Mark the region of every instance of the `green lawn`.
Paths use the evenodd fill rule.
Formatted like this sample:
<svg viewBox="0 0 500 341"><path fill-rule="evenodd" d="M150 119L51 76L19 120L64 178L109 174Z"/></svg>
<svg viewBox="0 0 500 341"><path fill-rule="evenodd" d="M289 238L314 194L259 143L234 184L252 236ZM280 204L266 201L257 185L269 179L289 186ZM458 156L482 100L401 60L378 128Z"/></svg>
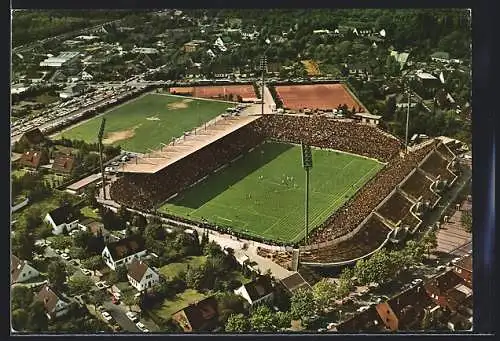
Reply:
<svg viewBox="0 0 500 341"><path fill-rule="evenodd" d="M153 313L166 320L170 319L172 314L187 306L191 303L202 300L207 297L195 290L191 289L187 289L181 293L176 295L173 299L168 300L164 300L161 306L153 310Z"/></svg>
<svg viewBox="0 0 500 341"><path fill-rule="evenodd" d="M184 261L176 263L171 263L160 268L159 270L161 274L170 279L174 277L179 273L186 270L188 265L191 267L198 267L202 265L206 262L206 256L189 256L191 257L186 257Z"/></svg>
<svg viewBox="0 0 500 341"><path fill-rule="evenodd" d="M11 172L11 178L19 178L23 176L27 173L27 171L23 169L13 169Z"/></svg>
<svg viewBox="0 0 500 341"><path fill-rule="evenodd" d="M232 107L231 103L218 101L204 100L199 100L191 98L158 94L148 94L138 99L117 107L104 114L106 121L104 142L122 146L123 149L138 152L147 152L147 149L159 149L161 143L169 143L172 137L180 137L183 133L201 125L205 122L225 112L225 108ZM97 134L103 117L97 117L60 134L57 136L73 139L79 139L91 142L96 142Z"/></svg>
<svg viewBox="0 0 500 341"><path fill-rule="evenodd" d="M223 170L184 192L161 207L162 211L201 221L203 219L216 224L230 226L235 230L279 241L293 242L302 239L304 232L304 202L305 174L301 162L301 148L290 144L274 143L267 143L258 147ZM309 218L311 230L323 222L352 196L372 177L384 166L376 161L344 153L328 150L313 149L313 168L310 172L310 199Z"/></svg>
<svg viewBox="0 0 500 341"><path fill-rule="evenodd" d="M99 219L98 213L94 211L95 210L88 206L86 206L80 209L81 214L85 216L86 217L95 219Z"/></svg>

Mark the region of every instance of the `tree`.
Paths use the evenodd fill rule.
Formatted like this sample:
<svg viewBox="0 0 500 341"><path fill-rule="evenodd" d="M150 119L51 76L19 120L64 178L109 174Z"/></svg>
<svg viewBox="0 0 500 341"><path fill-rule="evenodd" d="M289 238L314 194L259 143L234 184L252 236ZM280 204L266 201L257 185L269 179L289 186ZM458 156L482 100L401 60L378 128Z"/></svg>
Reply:
<svg viewBox="0 0 500 341"><path fill-rule="evenodd" d="M89 292L93 286L93 281L89 278L91 277L83 276L73 276L69 279L68 284L68 286L70 291L73 296Z"/></svg>
<svg viewBox="0 0 500 341"><path fill-rule="evenodd" d="M63 286L65 281L66 281L67 275L66 267L64 263L58 260L49 264L47 271L48 279L49 283L55 288L60 290Z"/></svg>
<svg viewBox="0 0 500 341"><path fill-rule="evenodd" d="M147 226L147 221L145 217L139 214L138 214L136 215L135 215L132 221L132 224L137 227L142 228L143 228Z"/></svg>
<svg viewBox="0 0 500 341"><path fill-rule="evenodd" d="M103 261L101 256L99 255L95 255L97 256L92 256L82 261L82 267L91 270L96 270L100 269L103 265Z"/></svg>
<svg viewBox="0 0 500 341"><path fill-rule="evenodd" d="M462 213L461 220L462 225L465 229L467 232L471 232L472 228L472 216L471 212L467 211L466 211Z"/></svg>
<svg viewBox="0 0 500 341"><path fill-rule="evenodd" d="M117 214L118 218L122 220L124 222L128 222L130 218L130 213L124 205L121 205L117 212Z"/></svg>
<svg viewBox="0 0 500 341"><path fill-rule="evenodd" d="M128 291L124 293L121 299L122 301L127 307L130 311L130 307L136 304L137 304L137 299L134 295L132 291Z"/></svg>
<svg viewBox="0 0 500 341"><path fill-rule="evenodd" d="M14 235L12 239L12 248L13 254L17 255L20 259L27 260L32 260L33 258L34 243L34 239L31 233L25 228L16 230Z"/></svg>
<svg viewBox="0 0 500 341"><path fill-rule="evenodd" d="M314 296L312 290L304 289L300 289L295 292L291 298L291 317L294 319L302 319L302 321L306 323L316 312L316 306L314 300Z"/></svg>
<svg viewBox="0 0 500 341"><path fill-rule="evenodd" d="M232 293L227 293L222 295L218 299L218 309L219 321L223 324L228 320L229 316L241 313L241 314L245 312L244 302L241 297Z"/></svg>
<svg viewBox="0 0 500 341"><path fill-rule="evenodd" d="M206 257L213 256L214 256L221 253L221 247L214 241L212 241L205 245L205 246L203 249L203 255L208 256Z"/></svg>
<svg viewBox="0 0 500 341"><path fill-rule="evenodd" d="M88 231L78 231L73 237L73 242L74 246L79 247L84 249L87 248L88 244L89 241L92 236L92 234Z"/></svg>
<svg viewBox="0 0 500 341"><path fill-rule="evenodd" d="M189 268L188 268L185 275L185 279L186 285L188 288L195 289L200 289L204 281L205 275L205 271L203 268L195 267L191 267Z"/></svg>
<svg viewBox="0 0 500 341"><path fill-rule="evenodd" d="M225 330L226 332L235 333L239 333L246 332L250 331L250 323L248 318L244 315L240 313L241 314L233 314L229 316L225 325Z"/></svg>
<svg viewBox="0 0 500 341"><path fill-rule="evenodd" d="M12 315L12 328L16 331L26 331L27 329L27 325L29 317L29 316L26 309L16 308L18 309L13 310Z"/></svg>
<svg viewBox="0 0 500 341"><path fill-rule="evenodd" d="M396 97L394 96L389 96L386 102L386 104L384 114L384 119L388 120L389 121L393 119L395 114L396 108Z"/></svg>
<svg viewBox="0 0 500 341"><path fill-rule="evenodd" d="M116 268L116 272L117 274L118 280L122 282L127 281L127 276L128 270L126 266L125 265L121 265Z"/></svg>
<svg viewBox="0 0 500 341"><path fill-rule="evenodd" d="M271 332L275 331L273 312L266 305L260 305L252 310L250 318L250 323L252 331L261 332Z"/></svg>
<svg viewBox="0 0 500 341"><path fill-rule="evenodd" d="M17 286L12 288L11 299L12 309L19 309L17 308L27 309L33 301L33 295L30 289L24 286Z"/></svg>
<svg viewBox="0 0 500 341"><path fill-rule="evenodd" d="M313 295L315 303L318 309L322 311L329 307L336 297L337 291L336 285L326 279L322 279L322 280L316 283L313 287Z"/></svg>
<svg viewBox="0 0 500 341"><path fill-rule="evenodd" d="M291 316L289 312L278 311L274 316L274 323L277 329L280 330L288 328L291 326Z"/></svg>
<svg viewBox="0 0 500 341"><path fill-rule="evenodd" d="M53 237L51 247L54 249L64 250L65 249L71 247L73 243L73 239L71 237L62 235L58 235Z"/></svg>
<svg viewBox="0 0 500 341"><path fill-rule="evenodd" d="M435 229L430 229L424 236L422 241L424 244L427 250L428 257L430 256L430 252L436 248L437 248L438 244L437 238L436 231Z"/></svg>
<svg viewBox="0 0 500 341"><path fill-rule="evenodd" d="M102 305L107 298L107 296L104 291L100 290L96 290L98 291L94 291L89 295L89 299L90 303L94 305L94 309L97 314L97 307Z"/></svg>
<svg viewBox="0 0 500 341"><path fill-rule="evenodd" d="M45 312L45 308L43 303L39 301L34 301L30 306L28 310L28 318L27 329L32 332L36 332L47 331L48 327L48 320L47 316Z"/></svg>
<svg viewBox="0 0 500 341"><path fill-rule="evenodd" d="M96 199L97 194L97 190L95 186L89 186L84 189L85 201L86 205L87 205L93 208L97 208L98 206L97 197Z"/></svg>

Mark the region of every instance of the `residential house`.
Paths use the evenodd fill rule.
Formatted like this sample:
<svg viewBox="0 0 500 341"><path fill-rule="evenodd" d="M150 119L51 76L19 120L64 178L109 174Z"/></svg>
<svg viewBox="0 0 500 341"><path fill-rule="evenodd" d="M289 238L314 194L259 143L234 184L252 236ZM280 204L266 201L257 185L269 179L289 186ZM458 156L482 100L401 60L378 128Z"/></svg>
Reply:
<svg viewBox="0 0 500 341"><path fill-rule="evenodd" d="M355 315L348 319L342 322L336 326L336 331L343 333L351 333L374 332L381 332L387 330L377 311L373 305L365 311Z"/></svg>
<svg viewBox="0 0 500 341"><path fill-rule="evenodd" d="M89 73L85 71L82 71L81 75L80 76L81 79L85 81L91 81L93 78L93 76Z"/></svg>
<svg viewBox="0 0 500 341"><path fill-rule="evenodd" d="M39 66L42 67L56 67L69 66L77 61L77 59L80 54L79 52L61 52L58 56L54 57L54 56L48 58L40 62Z"/></svg>
<svg viewBox="0 0 500 341"><path fill-rule="evenodd" d="M271 282L270 278L267 276L261 276L257 279L249 283L243 285L237 289L233 290L235 294L242 297L252 305L257 304L263 302L272 302L274 295L274 289Z"/></svg>
<svg viewBox="0 0 500 341"><path fill-rule="evenodd" d="M94 237L98 237L102 235L104 243L108 243L112 240L112 236L110 232L106 229L105 230L104 225L96 220L88 218L78 223L78 227L82 229L83 231L87 231L91 233Z"/></svg>
<svg viewBox="0 0 500 341"><path fill-rule="evenodd" d="M183 45L183 48L184 52L188 53L195 52L205 45L207 41L203 40L193 40L189 42L188 42Z"/></svg>
<svg viewBox="0 0 500 341"><path fill-rule="evenodd" d="M472 255L470 254L461 258L461 259L454 263L454 267L453 271L460 277L464 280L466 285L472 287Z"/></svg>
<svg viewBox="0 0 500 341"><path fill-rule="evenodd" d="M434 303L428 295L423 285L420 284L404 291L386 302L381 303L376 306L376 309L382 321L388 329L392 331L415 330L419 330L421 322L426 310L435 305Z"/></svg>
<svg viewBox="0 0 500 341"><path fill-rule="evenodd" d="M75 167L76 161L75 156L69 155L60 154L56 156L52 165L52 171L57 174L64 175L70 175Z"/></svg>
<svg viewBox="0 0 500 341"><path fill-rule="evenodd" d="M31 150L23 153L19 161L18 162L22 167L26 168L31 171L36 171L41 166L49 163L49 158L48 153L44 150Z"/></svg>
<svg viewBox="0 0 500 341"><path fill-rule="evenodd" d="M108 243L102 252L102 256L105 264L113 270L116 270L117 267L123 265L128 264L135 259L140 259L146 255L145 242L141 236L135 235L134 236L128 237L115 242Z"/></svg>
<svg viewBox="0 0 500 341"><path fill-rule="evenodd" d="M159 275L156 271L141 260L133 260L128 266L128 270L127 277L130 284L139 291L143 291L156 285L159 281Z"/></svg>
<svg viewBox="0 0 500 341"><path fill-rule="evenodd" d="M410 54L406 52L399 52L394 50L392 51L391 51L390 55L393 56L400 65L400 68L403 69L407 62Z"/></svg>
<svg viewBox="0 0 500 341"><path fill-rule="evenodd" d="M28 131L23 134L19 141L22 144L27 145L31 148L33 147L42 145L46 140L45 137L39 128L35 128L33 129Z"/></svg>
<svg viewBox="0 0 500 341"><path fill-rule="evenodd" d="M448 52L437 51L430 55L431 59L431 60L439 62L447 63L450 61L450 57Z"/></svg>
<svg viewBox="0 0 500 341"><path fill-rule="evenodd" d="M307 281L301 276L299 272L295 272L289 276L284 278L280 280L280 283L282 287L287 293L292 294L298 290L301 289L311 289L311 287Z"/></svg>
<svg viewBox="0 0 500 341"><path fill-rule="evenodd" d="M359 112L361 113L357 113L354 115L361 123L374 126L378 126L382 117L383 116L377 115L376 115L364 112Z"/></svg>
<svg viewBox="0 0 500 341"><path fill-rule="evenodd" d="M425 283L425 288L430 297L438 304L442 307L450 308L448 298L448 293L455 287L463 282L462 278L458 276L455 272L450 270L431 279Z"/></svg>
<svg viewBox="0 0 500 341"><path fill-rule="evenodd" d="M41 289L37 295L36 299L44 304L45 311L49 319L54 319L62 316L69 312L69 300L56 291L47 284L45 284Z"/></svg>
<svg viewBox="0 0 500 341"><path fill-rule="evenodd" d="M43 221L47 223L52 227L52 234L59 235L65 231L69 232L74 229L78 228L78 224L79 220L74 208L74 207L68 204L65 204L47 213Z"/></svg>
<svg viewBox="0 0 500 341"><path fill-rule="evenodd" d="M84 84L74 84L76 85L71 85L59 93L59 97L63 99L71 98L83 94L86 88Z"/></svg>
<svg viewBox="0 0 500 341"><path fill-rule="evenodd" d="M211 331L217 327L218 323L218 313L217 300L213 297L209 297L201 301L195 302L180 310L172 314L172 319L182 328L184 332L206 332Z"/></svg>
<svg viewBox="0 0 500 341"><path fill-rule="evenodd" d="M137 47L132 50L132 53L147 54L157 54L160 52L157 49L153 48L141 48Z"/></svg>
<svg viewBox="0 0 500 341"><path fill-rule="evenodd" d="M11 255L11 266L10 270L11 276L11 284L17 283L21 283L27 281L40 275L40 272L33 267L25 260L21 260L17 257L15 255Z"/></svg>

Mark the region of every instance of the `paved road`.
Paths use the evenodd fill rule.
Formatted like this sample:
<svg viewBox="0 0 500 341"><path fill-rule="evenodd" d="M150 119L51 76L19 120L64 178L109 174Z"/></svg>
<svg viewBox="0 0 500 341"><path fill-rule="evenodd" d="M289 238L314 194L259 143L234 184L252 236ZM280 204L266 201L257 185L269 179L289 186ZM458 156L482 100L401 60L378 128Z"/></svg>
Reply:
<svg viewBox="0 0 500 341"><path fill-rule="evenodd" d="M111 301L106 301L103 305L113 318L123 329L125 331L137 333L142 333L131 320L125 315L127 311L125 307L122 304L118 305L113 304Z"/></svg>

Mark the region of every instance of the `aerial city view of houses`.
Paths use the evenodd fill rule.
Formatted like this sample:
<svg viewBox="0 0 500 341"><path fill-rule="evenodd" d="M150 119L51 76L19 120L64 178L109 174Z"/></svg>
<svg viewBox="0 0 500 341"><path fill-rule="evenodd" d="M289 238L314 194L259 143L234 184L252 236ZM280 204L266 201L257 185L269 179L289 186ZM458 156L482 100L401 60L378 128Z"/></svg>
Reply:
<svg viewBox="0 0 500 341"><path fill-rule="evenodd" d="M473 330L472 257L471 25L469 11L461 9L274 9L170 9L153 11L101 10L12 10L11 91L11 228L10 299L12 333L378 333L432 331L460 332Z"/></svg>

